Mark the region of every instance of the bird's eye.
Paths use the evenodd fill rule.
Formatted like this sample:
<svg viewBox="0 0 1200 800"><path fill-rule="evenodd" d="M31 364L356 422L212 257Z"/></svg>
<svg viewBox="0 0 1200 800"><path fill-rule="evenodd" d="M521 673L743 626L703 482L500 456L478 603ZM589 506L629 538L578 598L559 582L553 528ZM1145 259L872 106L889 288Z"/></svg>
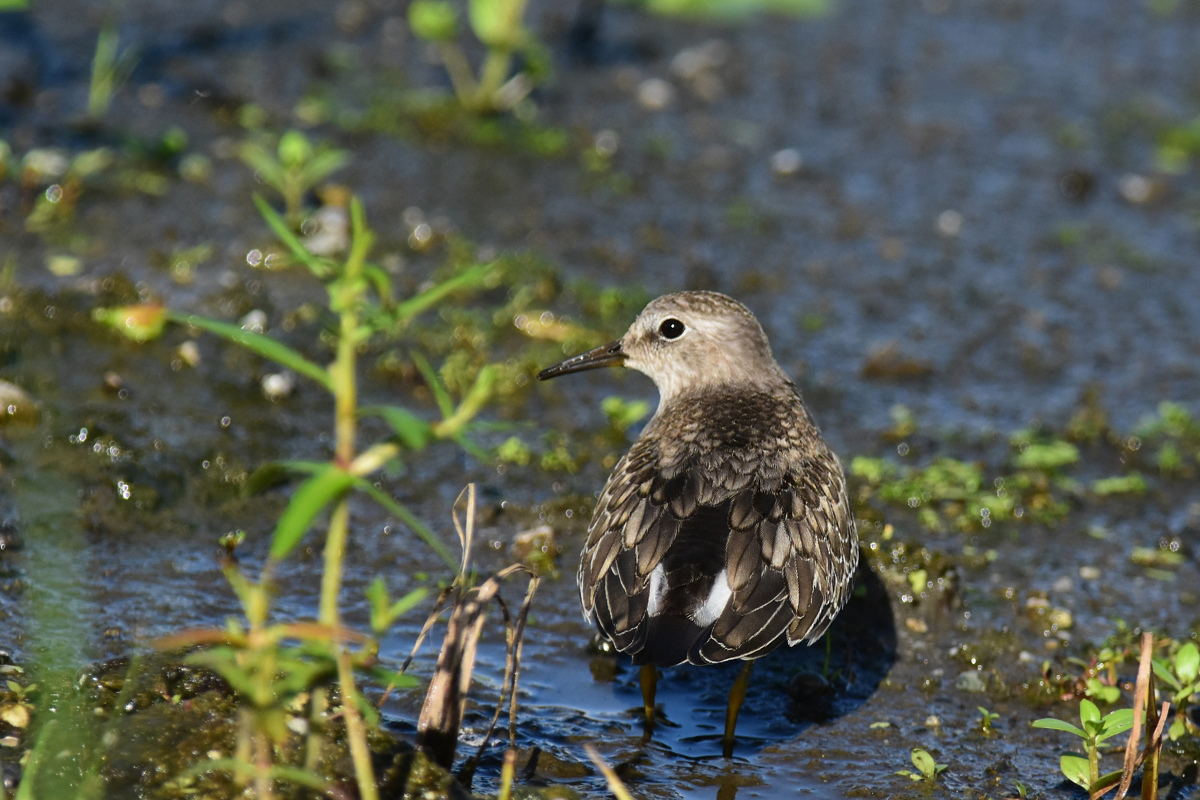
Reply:
<svg viewBox="0 0 1200 800"><path fill-rule="evenodd" d="M659 333L665 338L670 340L678 338L685 332L685 325L677 319L673 318L668 318L662 322L659 328Z"/></svg>

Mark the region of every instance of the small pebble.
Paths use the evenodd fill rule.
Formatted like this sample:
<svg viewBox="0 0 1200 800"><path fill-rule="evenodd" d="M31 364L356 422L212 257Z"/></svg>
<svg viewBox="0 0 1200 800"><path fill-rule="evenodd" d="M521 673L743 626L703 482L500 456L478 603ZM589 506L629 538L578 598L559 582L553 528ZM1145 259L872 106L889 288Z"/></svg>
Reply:
<svg viewBox="0 0 1200 800"><path fill-rule="evenodd" d="M22 703L15 703L0 707L0 720L15 728L22 729L28 727L31 718L30 716L29 707Z"/></svg>
<svg viewBox="0 0 1200 800"><path fill-rule="evenodd" d="M1121 198L1132 205L1145 205L1159 198L1166 188L1161 181L1155 180L1139 174L1129 173L1122 176L1118 181L1118 192Z"/></svg>
<svg viewBox="0 0 1200 800"><path fill-rule="evenodd" d="M694 80L704 72L716 69L724 65L730 59L731 49L728 44L720 40L710 40L710 41L682 50L672 59L670 66L671 73L685 80Z"/></svg>
<svg viewBox="0 0 1200 800"><path fill-rule="evenodd" d="M790 177L798 173L803 165L803 160L799 151L793 148L785 148L776 152L771 156L770 167L773 174L779 177Z"/></svg>
<svg viewBox="0 0 1200 800"><path fill-rule="evenodd" d="M348 211L345 207L326 205L317 210L313 216L305 222L303 245L310 253L320 256L331 256L344 251L349 247L350 233L350 224Z"/></svg>
<svg viewBox="0 0 1200 800"><path fill-rule="evenodd" d="M1070 629L1073 625L1073 614L1066 608L1056 607L1051 609L1048 615L1049 622L1059 630L1064 631Z"/></svg>
<svg viewBox="0 0 1200 800"><path fill-rule="evenodd" d="M1099 568L1092 566L1081 566L1078 571L1081 579L1088 580L1098 580L1102 577L1102 572Z"/></svg>
<svg viewBox="0 0 1200 800"><path fill-rule="evenodd" d="M239 322L239 326L244 330L251 331L262 334L264 332L267 324L267 313L260 309L255 309L246 314Z"/></svg>
<svg viewBox="0 0 1200 800"><path fill-rule="evenodd" d="M77 275L82 271L82 260L75 256L62 254L48 256L46 260L46 266L49 272L58 277L69 277Z"/></svg>
<svg viewBox="0 0 1200 800"><path fill-rule="evenodd" d="M7 381L0 380L0 424L11 421L24 422L32 422L37 420L38 412L35 403L28 393L18 386Z"/></svg>
<svg viewBox="0 0 1200 800"><path fill-rule="evenodd" d="M961 233L964 223L963 216L958 211L952 210L947 210L938 215L936 226L939 233L949 238L957 237Z"/></svg>
<svg viewBox="0 0 1200 800"><path fill-rule="evenodd" d="M924 725L929 728L937 728L941 726L940 719L935 715L928 715L924 722Z"/></svg>
<svg viewBox="0 0 1200 800"><path fill-rule="evenodd" d="M291 395L295 388L295 378L292 373L285 371L284 372L267 374L261 379L261 389L266 398L273 401L279 401Z"/></svg>
<svg viewBox="0 0 1200 800"><path fill-rule="evenodd" d="M593 140L593 145L597 153L606 157L610 157L616 153L619 147L620 139L619 134L615 131L611 129L605 129L596 133Z"/></svg>
<svg viewBox="0 0 1200 800"><path fill-rule="evenodd" d="M987 676L976 670L967 670L958 674L955 680L955 688L961 691L976 693L984 692L987 688Z"/></svg>
<svg viewBox="0 0 1200 800"><path fill-rule="evenodd" d="M195 368L201 361L200 349L194 340L187 340L180 344L177 350L177 355L183 364Z"/></svg>
<svg viewBox="0 0 1200 800"><path fill-rule="evenodd" d="M637 89L637 101L645 109L649 111L661 111L671 104L674 98L675 91L672 85L663 79L651 78L641 82Z"/></svg>

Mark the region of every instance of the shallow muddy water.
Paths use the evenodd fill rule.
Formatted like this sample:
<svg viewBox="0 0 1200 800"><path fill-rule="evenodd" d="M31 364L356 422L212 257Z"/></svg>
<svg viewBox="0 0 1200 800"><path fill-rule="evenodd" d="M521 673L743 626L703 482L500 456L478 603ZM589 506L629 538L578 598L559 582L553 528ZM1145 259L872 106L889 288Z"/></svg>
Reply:
<svg viewBox="0 0 1200 800"><path fill-rule="evenodd" d="M1200 115L1200 13L1193 2L841 2L817 19L761 18L737 27L655 18L621 5L606 7L589 48L570 44L576 4L535 3L530 24L554 52L555 79L535 93L539 122L567 130L567 155L541 158L515 146L481 147L371 131L361 122L377 87L445 85L443 74L406 30L401 3L127 2L113 11L122 42L141 54L101 125L81 125L96 31L106 14L94 4L55 0L0 18L0 134L18 154L43 146L73 152L181 128L213 169L205 184L170 177L160 195L126 190L116 180L85 193L66 239L26 232L20 210L32 200L10 176L1 187L0 256L16 267L0 316L1 378L23 387L40 405L39 421L4 428L2 508L20 544L0 551L0 644L17 663L85 663L125 654L180 628L219 624L238 607L221 574L219 535L244 528L243 563L259 565L287 491L240 498L238 477L267 460L327 458L331 410L323 393L305 384L279 403L262 398L263 362L201 336L198 367L179 364L180 330L145 346L120 341L90 320L92 306L150 298L228 320L264 308L273 336L301 303L320 301L319 288L298 273L251 270L245 256L270 241L250 198L264 189L231 153L243 136L236 109L257 103L276 132L296 125L300 101L319 97L326 120L308 132L351 152L335 180L360 196L380 240L377 255L411 291L437 259L407 246L418 217L495 252L528 249L557 271L556 281L637 287L649 296L690 287L727 291L754 309L844 463L859 454L924 465L938 455L983 463L990 478L1005 468L1009 433L1036 423L1061 432L1079 408L1098 403L1121 438L1168 399L1200 415L1200 165L1162 174L1155 153L1164 129ZM1149 477L1145 494L1108 498L1072 492L1068 514L1051 523L1005 522L969 533L929 533L910 510L869 503L862 530L874 574L823 647L774 653L756 667L733 761L719 757L723 705L734 670L673 669L658 684L664 719L650 744L643 743L635 670L589 648L592 633L579 615L573 571L604 459L624 446L611 441L576 473L481 463L449 447L428 451L380 484L451 541L450 505L470 480L482 490L480 569L504 567L514 535L544 522L555 530L562 578L543 581L526 635L517 736L526 785L567 787L591 798L607 791L581 749L594 742L639 797L1013 797L1018 780L1037 797L1076 797L1057 770L1065 736L1029 727L1038 716L1073 716L1078 703L1034 703L1043 660L1055 671L1116 631L1115 618L1178 638L1195 637L1200 619L1200 498L1195 477ZM527 388L495 413L532 441L555 430L594 450L605 395L655 399L640 375L594 374ZM364 587L382 573L395 596L441 566L402 526L366 505L356 508L345 593L348 622L366 626ZM320 545L310 538L306 553L285 563L276 611L284 618L313 616L319 589ZM489 634L459 756L478 746L505 665L499 632ZM1131 452L1095 443L1070 474L1082 483L1121 473ZM898 776L917 746L950 766L929 790ZM411 737L422 700L417 692L388 700L383 725ZM186 284L160 266L167 254L206 243L213 249ZM1172 754L1173 797L1195 796L1195 746ZM398 666L421 624L418 612L383 640L383 661ZM372 372L363 377L366 403L413 392L412 383ZM495 792L505 742L497 735L476 777L476 790ZM936 561L944 582L913 598L906 572ZM1132 557L1166 542L1183 556L1168 569L1149 568ZM78 275L57 276L43 265L64 252L80 258ZM890 439L897 404L913 412L916 431ZM581 154L601 133L611 155L596 169ZM672 87L662 109L647 108L646 80ZM427 644L412 670L428 680L436 655ZM999 714L991 734L979 731L979 705ZM1072 619L1054 630L1041 601ZM519 604L523 584L504 589Z"/></svg>

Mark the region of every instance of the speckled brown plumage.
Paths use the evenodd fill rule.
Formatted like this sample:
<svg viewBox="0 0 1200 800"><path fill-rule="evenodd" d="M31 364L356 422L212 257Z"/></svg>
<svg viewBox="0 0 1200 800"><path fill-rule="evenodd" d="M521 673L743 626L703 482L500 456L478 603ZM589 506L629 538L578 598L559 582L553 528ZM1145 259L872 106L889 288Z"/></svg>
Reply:
<svg viewBox="0 0 1200 800"><path fill-rule="evenodd" d="M822 438L796 388L775 363L764 333L751 313L735 300L711 292L686 292L654 300L620 341L567 361L541 376L622 362L653 377L662 395L658 412L608 478L591 522L578 573L583 611L615 646L638 662L667 666L685 662L700 664L758 658L784 642L790 645L817 640L849 598L859 550L842 468Z"/></svg>

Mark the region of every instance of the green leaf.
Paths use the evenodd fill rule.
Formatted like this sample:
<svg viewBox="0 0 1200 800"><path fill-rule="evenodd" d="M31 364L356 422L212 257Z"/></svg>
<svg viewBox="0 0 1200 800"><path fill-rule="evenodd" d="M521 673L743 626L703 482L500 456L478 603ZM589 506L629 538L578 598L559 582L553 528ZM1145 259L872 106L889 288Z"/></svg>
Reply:
<svg viewBox="0 0 1200 800"><path fill-rule="evenodd" d="M1054 718L1042 718L1037 720L1033 721L1032 726L1036 728L1054 730L1070 733L1081 738L1088 738L1084 730L1070 723Z"/></svg>
<svg viewBox="0 0 1200 800"><path fill-rule="evenodd" d="M465 289L484 289L498 273L496 264L488 263L472 266L457 275L429 288L401 303L397 303L395 313L396 325L402 327L423 311L436 305L449 295Z"/></svg>
<svg viewBox="0 0 1200 800"><path fill-rule="evenodd" d="M1100 712L1094 702L1086 699L1081 699L1080 704L1080 718L1086 728L1088 722L1098 722L1101 718Z"/></svg>
<svg viewBox="0 0 1200 800"><path fill-rule="evenodd" d="M377 666L366 671L375 681L384 686L390 686L397 689L411 689L416 688L420 685L420 681L416 678L407 674L385 669Z"/></svg>
<svg viewBox="0 0 1200 800"><path fill-rule="evenodd" d="M1049 471L1079 462L1079 450L1074 444L1059 440L1047 443L1028 444L1014 459L1014 465L1021 469L1029 469Z"/></svg>
<svg viewBox="0 0 1200 800"><path fill-rule="evenodd" d="M363 416L374 416L383 419L393 430L404 446L412 450L418 450L422 449L431 442L434 436L432 428L428 422L418 417L408 410L398 406L387 405L362 407L358 412Z"/></svg>
<svg viewBox="0 0 1200 800"><path fill-rule="evenodd" d="M1183 645L1175 656L1175 671L1183 683L1192 683L1200 674L1200 650L1194 642L1188 642Z"/></svg>
<svg viewBox="0 0 1200 800"><path fill-rule="evenodd" d="M468 13L471 26L478 39L490 48L512 51L518 49L525 37L521 22L521 17L525 4L525 0L469 0Z"/></svg>
<svg viewBox="0 0 1200 800"><path fill-rule="evenodd" d="M413 352L411 356L415 365L429 387L444 418L450 418L454 411L453 402L446 388L435 371L426 359L419 353Z"/></svg>
<svg viewBox="0 0 1200 800"><path fill-rule="evenodd" d="M286 131L281 137L278 146L278 154L279 160L285 167L294 169L302 167L313 158L313 149L311 144L303 133L295 129Z"/></svg>
<svg viewBox="0 0 1200 800"><path fill-rule="evenodd" d="M1124 476L1117 476L1093 480L1092 487L1092 492L1099 496L1110 496L1124 494L1144 494L1147 489L1146 480L1138 473L1134 472Z"/></svg>
<svg viewBox="0 0 1200 800"><path fill-rule="evenodd" d="M335 266L328 260L314 255L306 249L301 241L290 228L285 220L259 195L254 195L254 202L264 220L281 243L285 245L295 259L306 266L318 279L325 280L334 274L336 270Z"/></svg>
<svg viewBox="0 0 1200 800"><path fill-rule="evenodd" d="M329 175L345 166L349 161L349 156L346 151L338 149L321 150L306 164L302 168L300 173L301 183L307 186L313 186L325 179Z"/></svg>
<svg viewBox="0 0 1200 800"><path fill-rule="evenodd" d="M237 665L238 650L227 647L214 647L207 650L196 653L185 658L184 663L206 667L217 673L223 679L237 692L253 702L259 700L256 682L251 674Z"/></svg>
<svg viewBox="0 0 1200 800"><path fill-rule="evenodd" d="M366 591L366 595L371 605L371 629L378 634L383 633L394 621L416 605L427 596L428 590L422 587L411 591L403 597L392 603L388 595L385 583L381 577L377 577Z"/></svg>
<svg viewBox="0 0 1200 800"><path fill-rule="evenodd" d="M1089 764L1087 758L1072 754L1063 754L1060 758L1060 768L1064 776L1073 783L1085 789L1089 789L1090 781Z"/></svg>
<svg viewBox="0 0 1200 800"><path fill-rule="evenodd" d="M1182 689L1182 684L1172 672L1165 662L1158 659L1152 659L1151 665L1154 673L1158 678L1168 685L1177 690Z"/></svg>
<svg viewBox="0 0 1200 800"><path fill-rule="evenodd" d="M249 167L266 183L277 190L282 188L286 181L286 177L283 167L274 155L256 143L248 142L239 147L238 157Z"/></svg>
<svg viewBox="0 0 1200 800"><path fill-rule="evenodd" d="M1102 730L1096 739L1098 744L1113 736L1126 732L1133 727L1134 719L1133 709L1119 709L1108 714L1102 719Z"/></svg>
<svg viewBox="0 0 1200 800"><path fill-rule="evenodd" d="M459 274L440 283L397 305L394 314L397 326L403 327L419 314L436 305L449 294L462 290L486 288L494 277L498 276L498 268L495 262L473 265Z"/></svg>
<svg viewBox="0 0 1200 800"><path fill-rule="evenodd" d="M933 757L925 750L921 748L914 748L911 753L911 760L914 765L921 774L930 777L936 774L936 763Z"/></svg>
<svg viewBox="0 0 1200 800"><path fill-rule="evenodd" d="M459 436L465 426L483 407L491 396L498 373L496 365L485 365L479 372L474 383L453 414L446 417L436 428L438 435L452 437L470 452L473 447ZM482 451L471 453L479 457L477 453Z"/></svg>
<svg viewBox="0 0 1200 800"><path fill-rule="evenodd" d="M128 339L140 343L157 339L162 333L171 314L161 303L146 303L112 308L97 308L92 310L92 319L113 329Z"/></svg>
<svg viewBox="0 0 1200 800"><path fill-rule="evenodd" d="M283 559L299 543L317 515L326 507L337 499L356 482L356 478L346 471L328 464L324 470L309 478L297 489L279 520L273 535L270 556L274 560Z"/></svg>
<svg viewBox="0 0 1200 800"><path fill-rule="evenodd" d="M413 0L408 9L408 19L410 27L417 36L428 41L445 42L453 40L456 34L457 13L451 4L442 0Z"/></svg>
<svg viewBox="0 0 1200 800"><path fill-rule="evenodd" d="M247 498L288 482L289 470L277 462L267 462L253 471L241 487L241 495Z"/></svg>
<svg viewBox="0 0 1200 800"><path fill-rule="evenodd" d="M243 329L237 325L196 315L172 312L168 311L165 315L173 322L205 330L241 346L282 366L315 381L331 392L333 391L333 382L326 369L310 361L293 349L265 335Z"/></svg>

